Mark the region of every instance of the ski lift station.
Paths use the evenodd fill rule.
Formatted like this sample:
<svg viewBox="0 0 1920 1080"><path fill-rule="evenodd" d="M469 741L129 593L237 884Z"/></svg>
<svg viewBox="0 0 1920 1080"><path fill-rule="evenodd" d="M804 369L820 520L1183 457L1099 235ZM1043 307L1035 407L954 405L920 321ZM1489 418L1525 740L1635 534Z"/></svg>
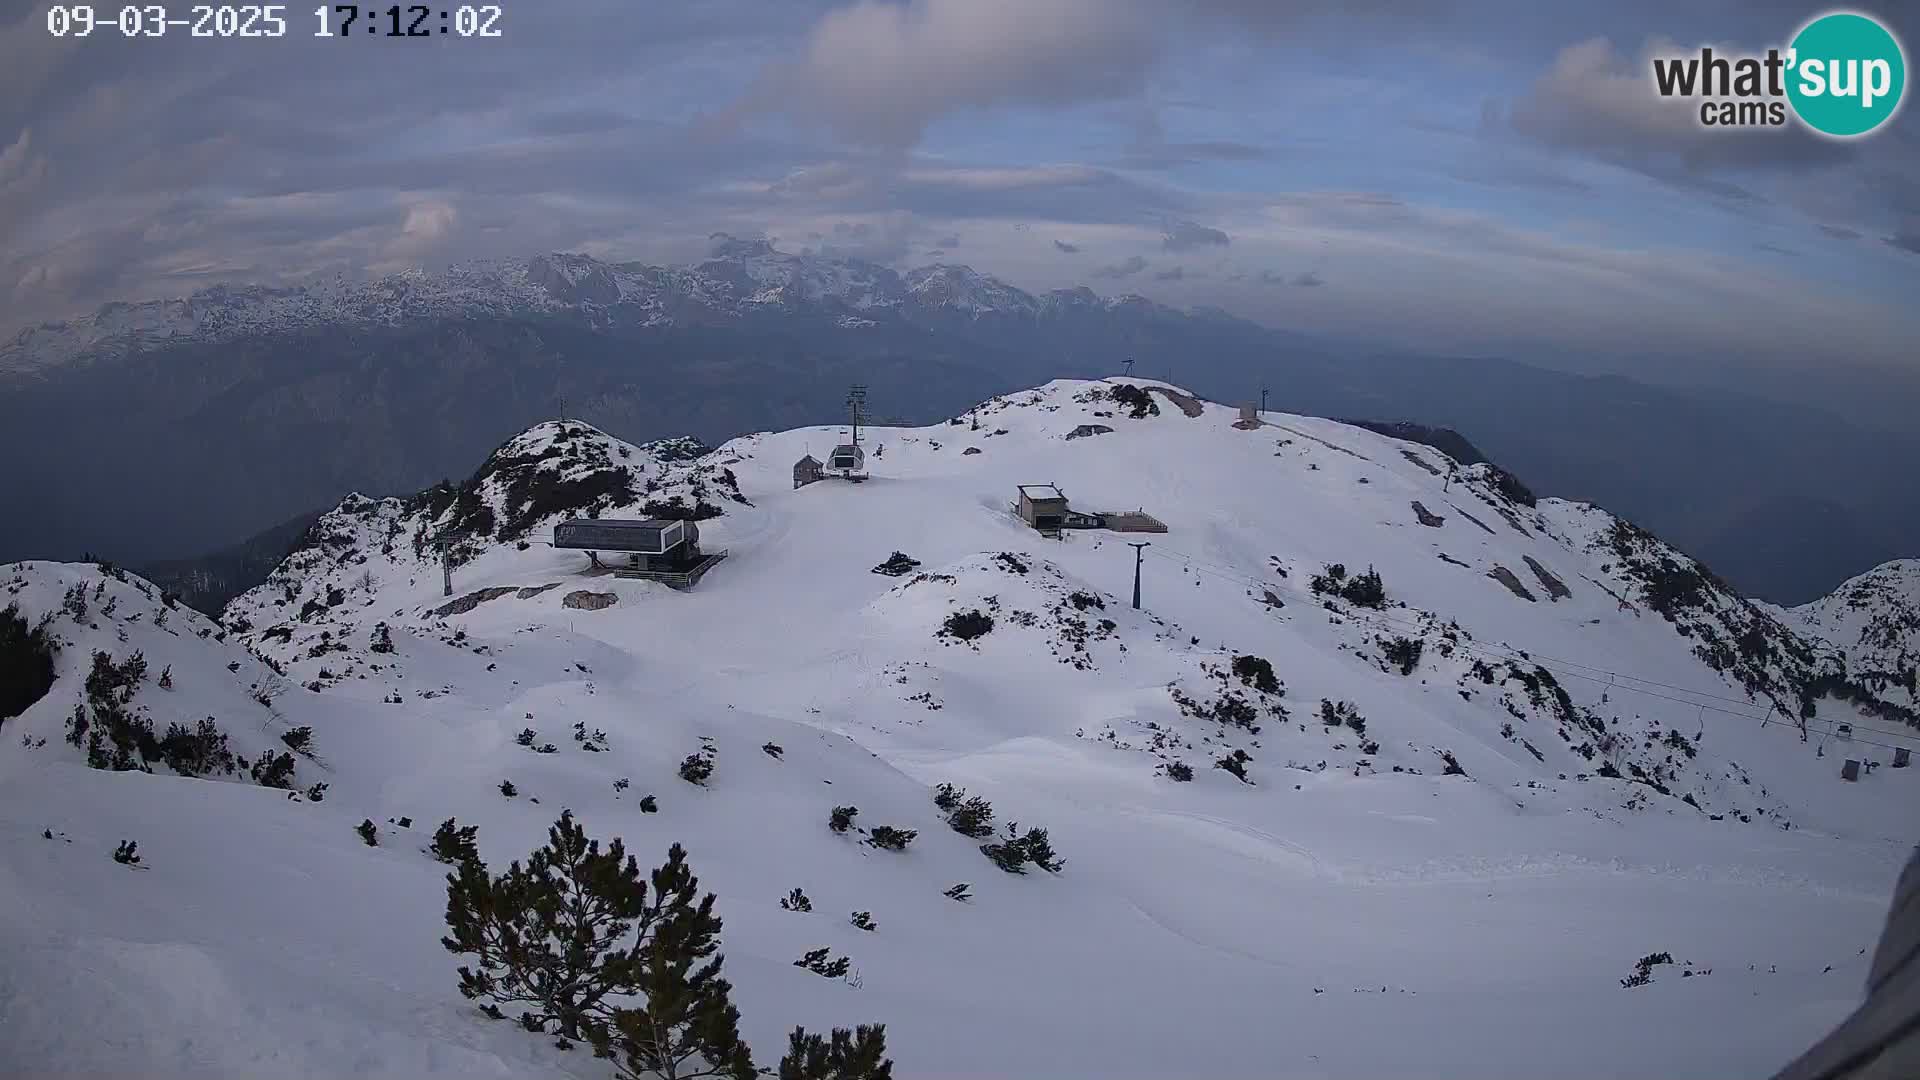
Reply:
<svg viewBox="0 0 1920 1080"><path fill-rule="evenodd" d="M1141 510L1131 511L1103 511L1088 513L1071 510L1066 495L1054 484L1017 485L1018 498L1013 508L1015 513L1043 536L1059 539L1064 529L1106 529L1118 532L1166 533L1169 529L1165 523Z"/></svg>
<svg viewBox="0 0 1920 1080"><path fill-rule="evenodd" d="M607 567L597 556L602 551L626 554L626 564L611 567L617 576L658 581L680 590L692 588L709 569L727 556L727 550L702 551L696 522L650 518L646 519L572 519L555 525L553 547L586 551L593 568Z"/></svg>
<svg viewBox="0 0 1920 1080"><path fill-rule="evenodd" d="M838 444L830 453L827 464L827 468L841 474L844 478L856 480L865 479L864 466L864 449L856 442Z"/></svg>

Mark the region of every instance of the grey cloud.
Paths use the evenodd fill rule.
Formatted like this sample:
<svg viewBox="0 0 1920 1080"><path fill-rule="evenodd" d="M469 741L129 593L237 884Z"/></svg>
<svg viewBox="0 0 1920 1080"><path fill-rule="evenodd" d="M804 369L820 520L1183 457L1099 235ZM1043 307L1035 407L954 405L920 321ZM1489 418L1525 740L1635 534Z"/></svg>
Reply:
<svg viewBox="0 0 1920 1080"><path fill-rule="evenodd" d="M1862 235L1859 231L1845 227L1826 224L1821 224L1817 227L1827 235L1834 238L1844 240L1859 240Z"/></svg>
<svg viewBox="0 0 1920 1080"><path fill-rule="evenodd" d="M1191 164L1219 161L1242 162L1262 160L1272 156L1272 151L1268 148L1228 140L1172 142L1162 140L1157 133L1142 139L1115 162L1117 167L1134 170L1163 170Z"/></svg>
<svg viewBox="0 0 1920 1080"><path fill-rule="evenodd" d="M1289 284L1299 287L1317 287L1325 284L1325 280L1316 272L1308 271L1295 276Z"/></svg>
<svg viewBox="0 0 1920 1080"><path fill-rule="evenodd" d="M897 261L905 257L911 248L913 222L911 214L898 212L881 215L877 220L853 222L835 222L827 241L821 248L821 254L853 257L883 264Z"/></svg>
<svg viewBox="0 0 1920 1080"><path fill-rule="evenodd" d="M930 122L953 109L1029 103L1056 104L1136 92L1162 45L1153 5L1142 0L912 0L905 4L860 0L828 12L814 27L797 56L773 65L736 111L738 120L769 112L788 112L823 121L844 137L863 144L902 147L915 143Z"/></svg>
<svg viewBox="0 0 1920 1080"><path fill-rule="evenodd" d="M1230 244L1230 238L1224 231L1184 220L1170 223L1166 226L1162 245L1164 250L1178 252L1215 245L1224 246Z"/></svg>
<svg viewBox="0 0 1920 1080"><path fill-rule="evenodd" d="M1910 229L1902 230L1884 238L1887 245L1914 254L1920 254L1920 225Z"/></svg>
<svg viewBox="0 0 1920 1080"><path fill-rule="evenodd" d="M1167 270L1154 273L1154 280L1170 282L1183 280L1187 276L1185 268L1180 265Z"/></svg>
<svg viewBox="0 0 1920 1080"><path fill-rule="evenodd" d="M1058 251L1069 254L1078 254L1082 249L1078 246L1063 240L1055 239L1052 244Z"/></svg>
<svg viewBox="0 0 1920 1080"><path fill-rule="evenodd" d="M1099 279L1119 279L1135 275L1148 268L1148 260L1142 256L1134 255L1120 262L1100 267L1092 271L1090 276Z"/></svg>
<svg viewBox="0 0 1920 1080"><path fill-rule="evenodd" d="M961 237L957 234L950 234L942 238L935 240L934 243L937 247L949 250L957 248L961 246Z"/></svg>

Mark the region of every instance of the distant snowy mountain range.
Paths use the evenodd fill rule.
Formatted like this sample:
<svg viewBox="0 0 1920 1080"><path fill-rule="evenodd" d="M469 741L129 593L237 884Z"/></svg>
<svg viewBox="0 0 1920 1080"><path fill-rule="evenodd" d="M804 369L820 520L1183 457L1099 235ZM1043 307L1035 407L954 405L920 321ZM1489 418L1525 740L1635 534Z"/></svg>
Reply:
<svg viewBox="0 0 1920 1080"><path fill-rule="evenodd" d="M902 272L856 259L777 252L768 241L716 237L709 259L682 268L605 262L580 254L546 254L527 259L456 264L435 272L413 270L362 282L340 278L291 287L215 286L180 299L107 304L88 316L26 328L0 348L0 371L29 372L106 351L195 342L217 342L324 326L391 325L431 318L577 313L599 326L650 327L741 323L759 317L812 313L853 328L908 314L1034 318L1069 308L1159 307L1139 296L1100 298L1087 289L1056 290L1036 296L963 265L936 264Z"/></svg>

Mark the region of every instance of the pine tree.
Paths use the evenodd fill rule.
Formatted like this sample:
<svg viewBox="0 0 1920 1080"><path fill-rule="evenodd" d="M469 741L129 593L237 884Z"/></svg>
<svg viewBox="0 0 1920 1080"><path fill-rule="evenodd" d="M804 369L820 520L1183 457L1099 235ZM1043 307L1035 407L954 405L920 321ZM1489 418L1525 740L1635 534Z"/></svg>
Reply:
<svg viewBox="0 0 1920 1080"><path fill-rule="evenodd" d="M801 889L796 887L791 891L789 895L780 901L780 907L784 910L799 912L812 912L812 905L810 900Z"/></svg>
<svg viewBox="0 0 1920 1080"><path fill-rule="evenodd" d="M500 793L505 797L512 798L517 796L517 789L510 780L503 780L499 786Z"/></svg>
<svg viewBox="0 0 1920 1080"><path fill-rule="evenodd" d="M968 837L978 839L993 835L992 823L994 812L990 803L982 797L975 796L966 798L955 806L948 815L948 823L954 831Z"/></svg>
<svg viewBox="0 0 1920 1080"><path fill-rule="evenodd" d="M447 950L476 957L474 966L460 968L460 991L470 999L486 1000L488 1014L498 1017L500 1004L526 1005L519 1022L530 1031L556 1031L563 1045L587 1040L601 1057L624 1057L623 1068L632 1076L753 1076L750 1056L737 1034L737 1012L729 1002L730 985L718 977L717 939L720 926L711 893L696 903L697 883L678 844L669 849L668 861L651 875L652 889L618 837L603 851L566 812L549 831L549 844L495 878L476 857L448 875ZM644 1008L610 1006L607 997L643 995Z"/></svg>
<svg viewBox="0 0 1920 1080"><path fill-rule="evenodd" d="M946 890L942 893L951 899L962 902L970 901L970 885L966 883L959 883Z"/></svg>
<svg viewBox="0 0 1920 1080"><path fill-rule="evenodd" d="M437 828L429 852L439 861L449 864L457 864L478 858L476 838L478 826L458 827L454 818L450 817Z"/></svg>
<svg viewBox="0 0 1920 1080"><path fill-rule="evenodd" d="M356 831L368 846L378 846L378 829L370 819L363 819L362 823L356 827Z"/></svg>
<svg viewBox="0 0 1920 1080"><path fill-rule="evenodd" d="M717 954L722 920L712 912L715 896L709 892L696 903L697 880L685 863L683 850L677 843L670 849L668 862L653 872L654 904L641 919L641 944L636 947L636 992L644 996L644 1006L612 1010L612 1026L617 1039L617 1074L628 1080L657 1077L675 1080L709 1076L746 1080L758 1075L748 1048L738 1033L739 1011L730 1001L731 984L719 974L724 958ZM608 1057L609 1044L596 1044L596 1052Z"/></svg>
<svg viewBox="0 0 1920 1080"><path fill-rule="evenodd" d="M128 840L121 843L117 848L112 857L118 863L129 866L136 866L140 864L141 858L137 852L137 841Z"/></svg>
<svg viewBox="0 0 1920 1080"><path fill-rule="evenodd" d="M1024 864L1028 860L1024 849L1016 840L1003 843L996 843L980 845L980 851L1004 871L1015 874L1025 874Z"/></svg>
<svg viewBox="0 0 1920 1080"><path fill-rule="evenodd" d="M1027 860L1039 866L1048 873L1057 873L1064 867L1064 860L1059 858L1051 846L1048 831L1044 828L1037 827L1030 829L1016 840L1010 839L1008 843L1019 845ZM1010 825L1009 835L1014 831Z"/></svg>
<svg viewBox="0 0 1920 1080"><path fill-rule="evenodd" d="M817 1034L807 1033L803 1027L797 1027L790 1033L788 1053L780 1060L776 1075L779 1080L892 1080L892 1061L885 1057L884 1024L861 1025L853 1032L839 1028L833 1029L830 1041Z"/></svg>
<svg viewBox="0 0 1920 1080"><path fill-rule="evenodd" d="M859 929L867 931L877 931L877 926L869 911L853 911L850 916L850 924Z"/></svg>

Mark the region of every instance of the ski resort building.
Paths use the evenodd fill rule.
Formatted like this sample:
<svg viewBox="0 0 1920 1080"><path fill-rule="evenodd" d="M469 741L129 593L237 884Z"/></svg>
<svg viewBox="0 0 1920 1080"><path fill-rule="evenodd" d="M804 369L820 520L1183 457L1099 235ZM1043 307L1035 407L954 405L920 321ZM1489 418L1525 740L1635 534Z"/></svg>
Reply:
<svg viewBox="0 0 1920 1080"><path fill-rule="evenodd" d="M1108 529L1120 532L1146 532L1163 533L1168 530L1166 524L1141 510L1085 513L1071 509L1063 492L1054 484L1018 485L1018 499L1013 509L1028 524L1043 535L1058 538L1064 529Z"/></svg>
<svg viewBox="0 0 1920 1080"><path fill-rule="evenodd" d="M793 467L793 481L795 489L826 478L823 464L808 453L797 461Z"/></svg>
<svg viewBox="0 0 1920 1080"><path fill-rule="evenodd" d="M1057 536L1066 524L1066 518L1069 512L1067 498L1054 484L1018 485L1017 514L1032 527L1044 535Z"/></svg>
<svg viewBox="0 0 1920 1080"><path fill-rule="evenodd" d="M626 564L611 567L617 576L658 581L677 589L691 589L712 566L727 557L728 551L705 552L700 548L698 524L690 521L651 519L574 519L556 524L553 547L586 551L594 568L607 567L598 558L599 550L627 554Z"/></svg>

